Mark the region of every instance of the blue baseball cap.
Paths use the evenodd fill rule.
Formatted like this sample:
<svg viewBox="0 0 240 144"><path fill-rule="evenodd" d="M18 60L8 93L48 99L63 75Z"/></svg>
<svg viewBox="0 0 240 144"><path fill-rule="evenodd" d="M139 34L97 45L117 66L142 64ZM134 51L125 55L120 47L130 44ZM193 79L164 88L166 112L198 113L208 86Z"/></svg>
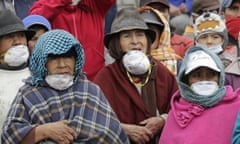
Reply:
<svg viewBox="0 0 240 144"><path fill-rule="evenodd" d="M26 17L22 20L25 27L28 28L32 26L33 25L37 24L42 25L48 29L49 30L53 29L52 28L51 25L48 20L44 17L39 15L30 15Z"/></svg>

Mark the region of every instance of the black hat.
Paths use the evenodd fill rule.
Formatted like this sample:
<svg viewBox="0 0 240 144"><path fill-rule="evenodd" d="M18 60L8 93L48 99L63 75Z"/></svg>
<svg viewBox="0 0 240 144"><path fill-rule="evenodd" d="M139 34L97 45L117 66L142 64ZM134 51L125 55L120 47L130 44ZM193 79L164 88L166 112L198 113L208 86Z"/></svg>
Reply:
<svg viewBox="0 0 240 144"><path fill-rule="evenodd" d="M147 6L151 6L153 4L157 4L166 6L168 9L170 8L169 3L167 0L150 0L148 1L143 5Z"/></svg>
<svg viewBox="0 0 240 144"><path fill-rule="evenodd" d="M121 32L126 30L130 30L137 29L144 30L149 37L150 35L150 39L151 37L152 43L155 39L155 32L148 28L148 27L144 21L143 17L140 14L136 8L132 7L128 7L126 8L122 8L117 14L113 22L111 27L111 31L110 33L105 35L104 40L104 44L105 42L106 47L108 47L109 42L112 37L117 34Z"/></svg>
<svg viewBox="0 0 240 144"><path fill-rule="evenodd" d="M16 32L25 32L27 39L28 40L29 40L33 37L35 33L34 31L25 29L24 25L23 24L23 23L20 18L11 11L9 10L3 10L5 11L0 11L0 36L1 36Z"/></svg>
<svg viewBox="0 0 240 144"><path fill-rule="evenodd" d="M160 18L158 18L154 12L150 10L146 10L142 12L141 13L141 14L145 22L145 23L150 24L154 24L160 27L164 27L164 25L161 21Z"/></svg>

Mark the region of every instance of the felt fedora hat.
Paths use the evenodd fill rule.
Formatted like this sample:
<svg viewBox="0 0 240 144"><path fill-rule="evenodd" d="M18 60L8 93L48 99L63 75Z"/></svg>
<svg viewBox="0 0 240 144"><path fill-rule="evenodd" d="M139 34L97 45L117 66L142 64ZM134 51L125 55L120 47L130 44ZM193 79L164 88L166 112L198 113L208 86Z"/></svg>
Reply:
<svg viewBox="0 0 240 144"><path fill-rule="evenodd" d="M112 24L111 28L111 32L105 35L104 39L104 43L107 48L109 43L109 42L112 37L117 34L118 34L123 31L138 29L140 30L144 30L147 35L150 36L152 43L155 39L155 32L149 29L145 22L143 18L135 7L125 7L127 8L122 8L117 14Z"/></svg>
<svg viewBox="0 0 240 144"><path fill-rule="evenodd" d="M9 10L3 10L5 11L0 11L0 37L4 35L5 35L16 32L25 32L27 39L30 40L35 33L34 31L28 30L24 27L23 23L20 18L11 11Z"/></svg>
<svg viewBox="0 0 240 144"><path fill-rule="evenodd" d="M155 4L159 5L163 5L167 7L168 8L170 8L169 2L166 0L151 0L147 1L144 5L146 6L157 5Z"/></svg>

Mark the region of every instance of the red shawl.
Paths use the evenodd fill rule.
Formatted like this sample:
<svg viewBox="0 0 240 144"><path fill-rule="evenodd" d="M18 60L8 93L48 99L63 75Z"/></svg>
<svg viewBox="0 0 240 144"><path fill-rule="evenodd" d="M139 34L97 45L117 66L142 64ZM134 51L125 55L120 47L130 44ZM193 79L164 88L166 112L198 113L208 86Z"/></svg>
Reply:
<svg viewBox="0 0 240 144"><path fill-rule="evenodd" d="M128 79L127 75L121 67L119 62L115 62L105 67L99 72L95 78L94 82L100 86L113 109L122 123L135 124L139 124L139 122L153 116L149 110L145 106L135 86ZM160 62L154 61L155 66L155 70L150 77L149 82L154 81L155 85L156 95L156 102L157 108L160 114L168 112L170 107L170 100L172 95L177 89L177 83L174 75L164 66Z"/></svg>

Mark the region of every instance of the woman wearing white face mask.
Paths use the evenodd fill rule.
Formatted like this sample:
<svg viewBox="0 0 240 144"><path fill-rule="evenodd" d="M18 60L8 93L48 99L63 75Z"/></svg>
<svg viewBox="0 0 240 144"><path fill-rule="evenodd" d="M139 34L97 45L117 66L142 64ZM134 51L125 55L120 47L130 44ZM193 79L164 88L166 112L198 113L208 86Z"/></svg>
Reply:
<svg viewBox="0 0 240 144"><path fill-rule="evenodd" d="M239 110L240 100L240 90L234 92L231 86L224 86L224 68L222 63L218 56L205 48L199 47L192 47L187 52L185 56L177 78L179 87L179 91L174 94L171 100L171 109L160 139L159 144L181 144L185 143L194 144L231 144L231 136L237 114Z"/></svg>
<svg viewBox="0 0 240 144"><path fill-rule="evenodd" d="M30 75L30 70L29 72L28 66L29 50L27 46L27 41L31 39L35 32L30 30L26 30L21 20L14 13L9 10L0 11L0 82L0 106L1 104L0 113L0 127L2 127L4 121L13 99L16 95L19 88L24 84L23 81L25 79ZM0 132L1 135L1 129Z"/></svg>
<svg viewBox="0 0 240 144"><path fill-rule="evenodd" d="M26 80L25 85L21 87L12 104L2 130L1 141L4 143L19 144L17 143L28 144L39 143L43 144L47 143L60 144L80 144L78 143L109 144L113 143L122 144L128 144L129 142L127 135L124 132L115 114L98 86L87 80L86 76L82 70L85 56L81 44L68 32L61 30L53 30L45 33L39 38L34 49L31 57L29 61L29 67L33 75Z"/></svg>
<svg viewBox="0 0 240 144"><path fill-rule="evenodd" d="M154 32L148 28L142 17L139 13L136 8L125 8L119 11L112 25L111 32L105 36L105 44L108 49L111 56L115 58L115 62L102 69L96 76L94 82L100 86L111 105L121 122L123 127L130 139L132 144L155 144L161 130L164 125L165 119L169 109L169 101L172 95L177 90L177 85L175 77L165 66L151 56L150 53L151 44L155 39Z"/></svg>

